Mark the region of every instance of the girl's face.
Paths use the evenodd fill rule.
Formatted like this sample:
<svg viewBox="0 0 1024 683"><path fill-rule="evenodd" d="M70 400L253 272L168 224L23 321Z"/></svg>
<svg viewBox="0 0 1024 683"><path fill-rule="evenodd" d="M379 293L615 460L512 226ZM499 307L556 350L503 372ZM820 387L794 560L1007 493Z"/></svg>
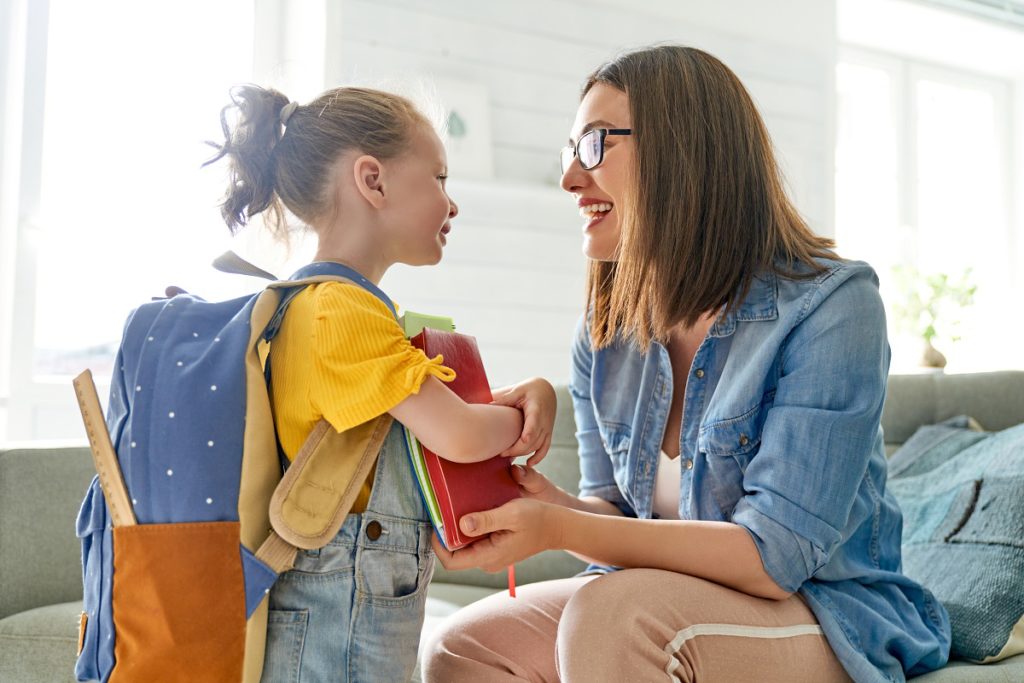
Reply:
<svg viewBox="0 0 1024 683"><path fill-rule="evenodd" d="M590 171L582 169L578 159L574 159L562 176L561 187L576 198L583 220L583 252L589 258L602 261L617 261L617 249L620 237L620 216L630 171L633 166L634 144L630 135L610 135L605 138L603 161ZM582 135L595 128L628 129L632 127L628 97L622 90L598 82L588 92L579 106L568 144L574 147Z"/></svg>
<svg viewBox="0 0 1024 683"><path fill-rule="evenodd" d="M451 226L450 220L458 214L458 208L448 195L444 185L447 174L447 158L443 144L431 127L421 124L412 138L409 149L404 155L387 163L391 200L385 222L390 236L391 261L413 265L432 265L440 262Z"/></svg>

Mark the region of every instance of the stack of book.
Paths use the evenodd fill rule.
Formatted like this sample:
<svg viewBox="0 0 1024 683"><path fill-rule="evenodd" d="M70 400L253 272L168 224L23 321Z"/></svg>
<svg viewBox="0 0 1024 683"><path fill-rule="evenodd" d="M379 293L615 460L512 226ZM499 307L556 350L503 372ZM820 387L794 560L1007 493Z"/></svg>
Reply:
<svg viewBox="0 0 1024 683"><path fill-rule="evenodd" d="M437 535L448 550L455 550L481 538L464 536L460 531L458 521L465 514L495 508L519 496L519 488L510 474L512 459L497 455L474 463L457 463L445 459L442 454L436 454L421 444L407 427L405 433L408 453L424 501ZM475 338L456 332L451 318L425 315L407 311L400 320L406 335L414 346L423 350L430 359L441 354L444 365L454 370L457 377L446 385L467 403L490 404L493 398Z"/></svg>

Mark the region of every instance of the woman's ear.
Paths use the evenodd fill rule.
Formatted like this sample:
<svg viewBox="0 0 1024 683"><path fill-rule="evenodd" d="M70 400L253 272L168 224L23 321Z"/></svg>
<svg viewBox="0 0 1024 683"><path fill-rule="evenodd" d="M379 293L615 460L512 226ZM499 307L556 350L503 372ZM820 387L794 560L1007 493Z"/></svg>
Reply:
<svg viewBox="0 0 1024 683"><path fill-rule="evenodd" d="M380 161L371 155L362 155L355 160L353 170L356 187L360 194L375 208L382 208L384 201L383 179L384 168Z"/></svg>

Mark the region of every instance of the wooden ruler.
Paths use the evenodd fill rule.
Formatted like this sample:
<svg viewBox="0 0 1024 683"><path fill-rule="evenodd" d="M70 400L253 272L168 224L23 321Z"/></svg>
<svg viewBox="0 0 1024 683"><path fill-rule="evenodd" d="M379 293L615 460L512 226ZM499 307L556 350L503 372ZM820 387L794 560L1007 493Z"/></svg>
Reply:
<svg viewBox="0 0 1024 683"><path fill-rule="evenodd" d="M73 382L83 420L88 437L95 466L114 526L129 526L137 524L133 509L129 499L117 458L109 436L92 375L90 370L84 370Z"/></svg>

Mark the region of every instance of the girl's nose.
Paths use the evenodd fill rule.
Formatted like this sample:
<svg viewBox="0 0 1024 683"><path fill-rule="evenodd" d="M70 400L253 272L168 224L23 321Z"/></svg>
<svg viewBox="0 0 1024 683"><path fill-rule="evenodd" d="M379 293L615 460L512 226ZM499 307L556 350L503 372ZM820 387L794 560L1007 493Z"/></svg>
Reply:
<svg viewBox="0 0 1024 683"><path fill-rule="evenodd" d="M448 218L452 219L458 215L459 211L458 206L455 201L449 198L449 205L450 203Z"/></svg>

